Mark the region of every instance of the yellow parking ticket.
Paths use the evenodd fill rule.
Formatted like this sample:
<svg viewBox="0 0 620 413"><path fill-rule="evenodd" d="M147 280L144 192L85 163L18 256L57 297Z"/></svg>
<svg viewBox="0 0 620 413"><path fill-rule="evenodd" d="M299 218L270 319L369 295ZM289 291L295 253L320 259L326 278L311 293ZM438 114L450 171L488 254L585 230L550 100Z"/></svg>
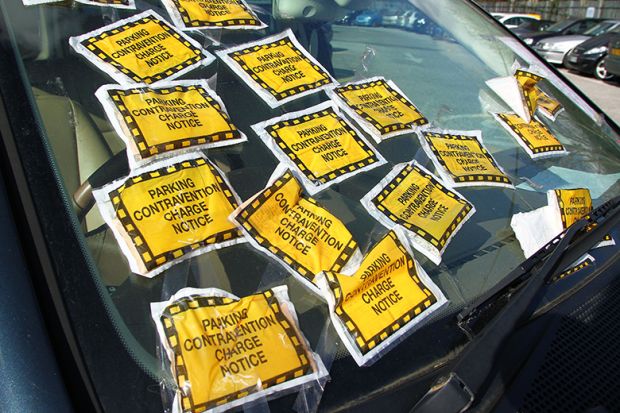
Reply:
<svg viewBox="0 0 620 413"><path fill-rule="evenodd" d="M142 83L151 84L166 79L173 79L191 70L199 65L207 65L213 61L214 57L202 48L197 42L174 28L153 11L149 10L139 14L77 37L71 37L69 41L72 47L96 66L121 84L132 83Z"/></svg>
<svg viewBox="0 0 620 413"><path fill-rule="evenodd" d="M160 82L156 88L140 85L124 87L116 85L102 86L96 93L116 131L126 144L131 167L142 165L158 157L178 154L178 152L231 145L246 141L245 135L232 123L221 99L208 86L205 80Z"/></svg>
<svg viewBox="0 0 620 413"><path fill-rule="evenodd" d="M283 168L275 170L273 182L269 186L239 207L231 217L246 234L252 245L273 257L306 286L315 292L319 291L313 283L316 275L323 271L341 271L352 257L359 254L357 244L350 233L341 221L311 198L302 193L302 186L289 170L282 173Z"/></svg>
<svg viewBox="0 0 620 413"><path fill-rule="evenodd" d="M596 260L592 255L586 253L576 261L567 268L561 272L551 277L550 282L554 283L558 282L579 272L584 269L585 269L594 265Z"/></svg>
<svg viewBox="0 0 620 413"><path fill-rule="evenodd" d="M305 50L297 40L291 30L287 29L282 33L259 40L216 52L222 61L271 107L275 108L296 99L336 85L337 83L320 63Z"/></svg>
<svg viewBox="0 0 620 413"><path fill-rule="evenodd" d="M206 252L243 242L242 234L227 218L238 205L238 199L220 171L208 159L194 155L185 155L153 164L143 169L137 169L126 179L113 183L93 192L102 216L113 231L122 250L127 257L132 271L143 276L152 277L181 261Z"/></svg>
<svg viewBox="0 0 620 413"><path fill-rule="evenodd" d="M368 133L372 136L377 143L388 138L416 131L422 126L427 125L428 121L398 87L395 83L382 77L374 77L365 80L349 83L328 91L329 96Z"/></svg>
<svg viewBox="0 0 620 413"><path fill-rule="evenodd" d="M511 220L511 226L524 253L525 257L529 258L580 219L588 217L592 210L592 201L589 190L585 188L572 188L568 189L553 189L547 191L547 205L527 212L521 212L514 214ZM592 248L615 245L615 240L608 234ZM585 226L583 232L589 232L597 226L594 222Z"/></svg>
<svg viewBox="0 0 620 413"><path fill-rule="evenodd" d="M499 113L494 115L503 127L516 139L518 143L528 154L533 159L538 159L566 155L567 151L557 138L552 134L546 126L534 118L528 123L517 115L512 113Z"/></svg>
<svg viewBox="0 0 620 413"><path fill-rule="evenodd" d="M301 111L291 113L254 125L253 129L279 160L290 168L298 171L305 188L311 195L361 172L375 168L385 163L384 159L354 127L343 117L330 101Z"/></svg>
<svg viewBox="0 0 620 413"><path fill-rule="evenodd" d="M442 254L451 239L475 211L475 207L464 198L416 162L396 165L388 175L364 197L361 201L370 214L382 224L390 229L396 227L403 229L415 248L436 264L440 263Z"/></svg>
<svg viewBox="0 0 620 413"><path fill-rule="evenodd" d="M564 109L560 102L550 96L541 90L539 88L539 95L537 103L538 109L543 115L551 120L555 121L559 113L561 113Z"/></svg>
<svg viewBox="0 0 620 413"><path fill-rule="evenodd" d="M592 211L592 201L589 190L586 188L577 188L573 189L557 189L552 191L548 191L548 205L553 205L558 209L562 224L563 229L566 229Z"/></svg>
<svg viewBox="0 0 620 413"><path fill-rule="evenodd" d="M248 5L244 0L162 0L174 24L178 27L185 30L206 29L260 29L266 27L264 23L260 21L256 14Z"/></svg>
<svg viewBox="0 0 620 413"><path fill-rule="evenodd" d="M422 146L434 164L441 177L455 186L499 186L513 188L512 183L488 151L483 144L481 131L430 130L426 130L419 133Z"/></svg>
<svg viewBox="0 0 620 413"><path fill-rule="evenodd" d="M185 288L179 291L167 302L151 303L151 312L177 384L174 404L179 408L172 410L190 413L228 410L242 405L246 407L259 398L273 398L282 392L294 390L311 381L326 377L326 372L319 357L311 351L305 338L298 327L294 307L289 300L286 287L280 286L263 292L239 298L222 290Z"/></svg>
<svg viewBox="0 0 620 413"><path fill-rule="evenodd" d="M525 102L531 117L533 117L537 109L537 105L539 100L541 91L537 86L538 82L544 78L531 72L523 70L516 70L515 76L522 90L524 96Z"/></svg>
<svg viewBox="0 0 620 413"><path fill-rule="evenodd" d="M330 306L331 318L343 342L360 366L369 364L387 352L397 343L406 337L426 317L447 302L441 291L428 277L407 249L407 241L400 238L395 231L391 231L370 250L355 273L351 276L332 272L324 273L318 282Z"/></svg>

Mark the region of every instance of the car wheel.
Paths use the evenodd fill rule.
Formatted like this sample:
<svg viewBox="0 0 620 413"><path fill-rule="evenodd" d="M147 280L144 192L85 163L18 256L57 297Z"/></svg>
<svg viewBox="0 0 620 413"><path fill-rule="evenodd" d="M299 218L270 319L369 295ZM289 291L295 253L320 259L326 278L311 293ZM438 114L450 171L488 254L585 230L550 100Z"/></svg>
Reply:
<svg viewBox="0 0 620 413"><path fill-rule="evenodd" d="M605 66L605 60L601 59L597 64L595 68L594 73L595 77L600 80L610 80L614 76L608 72Z"/></svg>

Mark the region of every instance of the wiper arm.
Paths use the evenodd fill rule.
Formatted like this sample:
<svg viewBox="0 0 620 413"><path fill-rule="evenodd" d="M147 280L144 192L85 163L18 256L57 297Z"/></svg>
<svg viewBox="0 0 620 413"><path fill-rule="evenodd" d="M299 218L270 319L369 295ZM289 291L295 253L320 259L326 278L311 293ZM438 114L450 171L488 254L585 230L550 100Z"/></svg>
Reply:
<svg viewBox="0 0 620 413"><path fill-rule="evenodd" d="M468 327L467 322L483 308L494 307L501 298L511 300L480 331L473 341L465 348L454 364L452 371L440 379L415 406L411 411L416 413L445 412L463 412L471 406L493 368L495 357L502 344L520 323L529 317L532 310L531 304L544 294L544 285L555 272L569 247L584 242L584 247L589 249L607 233L620 219L620 196L596 209L590 216L575 223L561 235L548 244L541 256L537 253L534 260L528 260L507 278L499 290L495 289L489 297L472 309L460 314L459 324L467 331ZM596 228L586 233L586 227L591 228L596 221ZM545 259L541 266L540 259ZM469 334L474 335L470 329Z"/></svg>

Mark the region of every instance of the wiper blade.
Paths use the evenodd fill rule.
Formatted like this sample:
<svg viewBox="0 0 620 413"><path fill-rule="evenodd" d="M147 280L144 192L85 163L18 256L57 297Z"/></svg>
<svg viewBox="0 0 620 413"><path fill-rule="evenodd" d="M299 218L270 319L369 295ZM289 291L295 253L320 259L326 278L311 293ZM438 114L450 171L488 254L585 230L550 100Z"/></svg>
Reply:
<svg viewBox="0 0 620 413"><path fill-rule="evenodd" d="M411 411L416 413L437 412L463 412L471 406L493 368L496 355L503 343L519 324L530 316L532 304L544 294L544 286L548 279L554 274L568 249L583 243L582 248L589 249L599 241L620 219L620 197L616 197L595 210L587 217L575 223L561 235L552 241L541 251L508 276L506 281L475 307L461 314L459 325L480 314L482 308L498 307L498 300L504 299L508 302L480 331L455 361L451 372L443 376L416 405ZM469 335L475 334L470 330Z"/></svg>
<svg viewBox="0 0 620 413"><path fill-rule="evenodd" d="M485 325L484 321L495 315L498 307L505 305L510 299L515 291L523 286L526 281L535 274L539 275L540 271L532 271L538 266L553 252L557 249L558 245L568 234L568 229L551 241L544 247L505 277L501 281L479 298L470 304L457 315L459 327L471 338L475 336L480 324ZM573 255L579 257L588 251L608 233L600 228L596 233L591 230L607 221L607 227L614 227L613 219L620 213L620 197L616 197L597 208L582 220L586 222L585 227L580 230L569 240L574 245L580 242L583 246L581 253L577 252ZM568 260L569 264L575 260ZM599 233L604 234L599 237ZM579 236L583 237L575 240ZM583 236L587 233L587 237ZM585 245L589 241L589 245Z"/></svg>

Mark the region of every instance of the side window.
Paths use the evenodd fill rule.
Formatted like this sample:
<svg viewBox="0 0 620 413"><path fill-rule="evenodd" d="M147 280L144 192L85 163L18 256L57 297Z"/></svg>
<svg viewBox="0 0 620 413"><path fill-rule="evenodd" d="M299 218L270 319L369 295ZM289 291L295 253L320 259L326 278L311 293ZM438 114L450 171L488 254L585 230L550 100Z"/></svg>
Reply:
<svg viewBox="0 0 620 413"><path fill-rule="evenodd" d="M566 30L566 34L577 34L582 33L590 27L588 22L584 21L582 21L571 26Z"/></svg>
<svg viewBox="0 0 620 413"><path fill-rule="evenodd" d="M505 21L504 22L505 25L519 25L521 22L521 18L517 17L513 17L513 18L508 19Z"/></svg>

